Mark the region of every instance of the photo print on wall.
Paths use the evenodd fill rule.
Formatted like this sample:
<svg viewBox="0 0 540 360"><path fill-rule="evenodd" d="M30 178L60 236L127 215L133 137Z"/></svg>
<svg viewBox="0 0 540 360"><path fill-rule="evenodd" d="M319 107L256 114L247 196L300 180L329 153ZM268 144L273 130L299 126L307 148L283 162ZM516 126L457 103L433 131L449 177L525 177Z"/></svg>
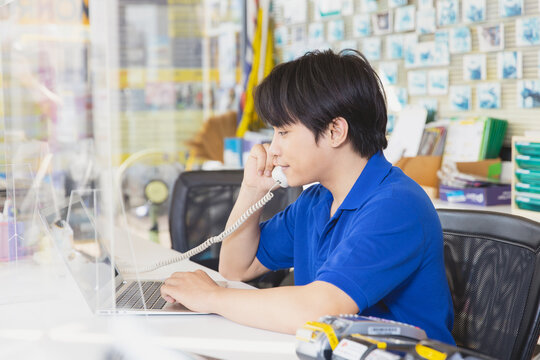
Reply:
<svg viewBox="0 0 540 360"><path fill-rule="evenodd" d="M497 54L497 69L499 79L521 79L522 75L522 57L521 52L517 51L509 51L505 52L501 52Z"/></svg>
<svg viewBox="0 0 540 360"><path fill-rule="evenodd" d="M409 5L401 7L395 9L394 22L395 20L394 29L395 32L400 32L411 31L415 29L415 5Z"/></svg>
<svg viewBox="0 0 540 360"><path fill-rule="evenodd" d="M401 6L407 5L407 0L388 0L388 7L391 8L395 8Z"/></svg>
<svg viewBox="0 0 540 360"><path fill-rule="evenodd" d="M403 58L404 39L403 35L388 35L385 40L386 48L386 55L388 59L399 59Z"/></svg>
<svg viewBox="0 0 540 360"><path fill-rule="evenodd" d="M498 25L477 26L477 32L480 52L481 51L487 52L492 51L498 51L504 49L504 24L496 24Z"/></svg>
<svg viewBox="0 0 540 360"><path fill-rule="evenodd" d="M519 81L517 86L518 96L518 106L522 108L536 108L540 107L540 80L529 80L527 81Z"/></svg>
<svg viewBox="0 0 540 360"><path fill-rule="evenodd" d="M397 84L398 80L398 66L397 62L383 62L379 63L379 74L383 83L384 84L393 85Z"/></svg>
<svg viewBox="0 0 540 360"><path fill-rule="evenodd" d="M361 40L362 46L362 52L368 60L373 61L380 60L381 56L381 38L377 37L369 37Z"/></svg>
<svg viewBox="0 0 540 360"><path fill-rule="evenodd" d="M540 45L540 17L533 17L529 18L522 18L516 19L516 42L517 46L531 46Z"/></svg>
<svg viewBox="0 0 540 360"><path fill-rule="evenodd" d="M422 95L427 94L427 72L423 70L417 71L410 71L407 73L408 87L408 92L411 96Z"/></svg>
<svg viewBox="0 0 540 360"><path fill-rule="evenodd" d="M449 34L449 50L451 54L460 53L466 53L471 51L472 49L471 33L469 27L465 26L461 26L450 29Z"/></svg>
<svg viewBox="0 0 540 360"><path fill-rule="evenodd" d="M427 8L423 9L419 9L417 12L417 23L416 32L419 34L430 34L436 32L436 13L434 8Z"/></svg>
<svg viewBox="0 0 540 360"><path fill-rule="evenodd" d="M440 70L432 70L428 71L428 95L445 95L448 93L449 79L449 73L447 69Z"/></svg>
<svg viewBox="0 0 540 360"><path fill-rule="evenodd" d="M378 35L379 34L386 34L392 32L392 13L388 11L379 13L372 14L372 21L373 33Z"/></svg>
<svg viewBox="0 0 540 360"><path fill-rule="evenodd" d="M458 0L437 0L437 22L438 26L444 26L456 24L458 20L458 8L459 4Z"/></svg>
<svg viewBox="0 0 540 360"><path fill-rule="evenodd" d="M486 0L462 0L462 18L464 23L468 23L484 21L486 20Z"/></svg>
<svg viewBox="0 0 540 360"><path fill-rule="evenodd" d="M501 17L505 17L518 16L523 14L523 0L499 0L499 14Z"/></svg>
<svg viewBox="0 0 540 360"><path fill-rule="evenodd" d="M471 55L463 55L463 80L486 80L486 54L473 54Z"/></svg>
<svg viewBox="0 0 540 360"><path fill-rule="evenodd" d="M466 111L470 110L471 106L471 87L468 85L453 85L455 86L450 86L449 91L449 96L450 106L452 110L459 111Z"/></svg>
<svg viewBox="0 0 540 360"><path fill-rule="evenodd" d="M328 22L327 25L327 41L332 42L336 41L340 41L344 39L344 21L340 19L341 20L333 20Z"/></svg>
<svg viewBox="0 0 540 360"><path fill-rule="evenodd" d="M361 9L362 13L369 13L376 12L378 9L378 4L377 0L361 0Z"/></svg>
<svg viewBox="0 0 540 360"><path fill-rule="evenodd" d="M356 37L362 37L369 36L371 33L370 16L367 14L358 14L353 17L353 36Z"/></svg>
<svg viewBox="0 0 540 360"><path fill-rule="evenodd" d="M313 23L309 24L308 29L308 41L313 44L320 43L324 42L324 24L320 22L315 22L317 23Z"/></svg>
<svg viewBox="0 0 540 360"><path fill-rule="evenodd" d="M501 107L501 90L500 83L483 83L477 85L477 96L478 108L483 109L497 109Z"/></svg>

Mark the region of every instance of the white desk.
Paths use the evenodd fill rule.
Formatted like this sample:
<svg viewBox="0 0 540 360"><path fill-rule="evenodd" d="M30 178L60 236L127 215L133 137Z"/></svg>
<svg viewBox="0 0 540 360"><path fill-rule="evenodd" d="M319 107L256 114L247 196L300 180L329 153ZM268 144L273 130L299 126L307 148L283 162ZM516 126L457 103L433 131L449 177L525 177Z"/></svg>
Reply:
<svg viewBox="0 0 540 360"><path fill-rule="evenodd" d="M483 206L466 204L458 203L454 203L437 199L431 199L436 209L453 209L474 210L478 211L499 212L508 214L512 213L510 205L503 205Z"/></svg>
<svg viewBox="0 0 540 360"><path fill-rule="evenodd" d="M0 294L0 359L102 359L113 348L132 351L135 359L158 358L185 359L179 350L221 359L295 359L295 336L265 331L240 325L216 315L146 316L94 316L87 305L67 269L59 257L55 256L48 265L38 265L30 259L16 263L0 263L0 283L2 287ZM133 240L135 253L167 258L173 251L147 241ZM203 267L188 261L162 268L146 275L153 278L162 278L175 271L192 270ZM210 276L216 280L224 280L218 273L207 269ZM230 287L246 287L247 285L231 281ZM130 247L118 246L118 255Z"/></svg>

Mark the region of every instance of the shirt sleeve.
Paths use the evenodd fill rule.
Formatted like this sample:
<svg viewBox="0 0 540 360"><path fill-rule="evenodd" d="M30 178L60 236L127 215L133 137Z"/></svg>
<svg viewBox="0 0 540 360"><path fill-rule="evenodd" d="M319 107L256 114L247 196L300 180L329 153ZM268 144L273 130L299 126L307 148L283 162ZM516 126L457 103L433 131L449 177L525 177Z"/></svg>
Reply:
<svg viewBox="0 0 540 360"><path fill-rule="evenodd" d="M297 205L302 196L284 210L265 222L260 224L260 239L256 257L264 266L273 271L292 267L294 258L294 230Z"/></svg>
<svg viewBox="0 0 540 360"><path fill-rule="evenodd" d="M357 304L360 312L374 305L399 286L418 269L422 260L424 249L424 237L422 225L411 205L399 200L389 198L385 198L365 204L366 206L351 223L340 242L332 251L325 262L317 273L316 279L333 284L349 295Z"/></svg>

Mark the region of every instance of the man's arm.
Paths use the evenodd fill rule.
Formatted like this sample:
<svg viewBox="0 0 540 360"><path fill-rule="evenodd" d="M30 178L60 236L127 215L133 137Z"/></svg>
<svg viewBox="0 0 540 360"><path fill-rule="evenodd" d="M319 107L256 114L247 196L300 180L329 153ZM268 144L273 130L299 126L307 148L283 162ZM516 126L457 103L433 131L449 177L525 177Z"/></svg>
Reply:
<svg viewBox="0 0 540 360"><path fill-rule="evenodd" d="M226 279L243 281L252 279L270 271L258 261L256 257L260 236L259 222L262 208L249 217L239 228L223 241L220 253L219 271ZM229 217L226 227L233 225L242 215L248 209L262 198L274 184L270 174L273 167L267 144L263 145L255 145L251 151L244 172L244 177L238 198Z"/></svg>
<svg viewBox="0 0 540 360"><path fill-rule="evenodd" d="M205 272L200 270L195 272L181 273L176 273L166 280L161 292L163 297L170 302L178 301L193 311L216 313L236 322L250 326L275 331L292 334L307 321L314 321L324 315L334 315L348 313L357 313L359 309L355 302L347 294L337 287L327 282L318 281L302 286L288 286L265 289L258 289L250 290L223 288L216 285Z"/></svg>

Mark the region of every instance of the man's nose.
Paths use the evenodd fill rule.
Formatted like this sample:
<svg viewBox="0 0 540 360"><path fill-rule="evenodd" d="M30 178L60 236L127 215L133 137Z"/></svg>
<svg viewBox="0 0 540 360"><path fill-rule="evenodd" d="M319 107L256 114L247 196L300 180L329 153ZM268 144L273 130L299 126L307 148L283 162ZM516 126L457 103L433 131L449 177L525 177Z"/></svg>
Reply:
<svg viewBox="0 0 540 360"><path fill-rule="evenodd" d="M274 157L279 155L278 151L279 149L277 142L274 135L274 137L271 142L269 147L268 150L273 157L274 155Z"/></svg>

